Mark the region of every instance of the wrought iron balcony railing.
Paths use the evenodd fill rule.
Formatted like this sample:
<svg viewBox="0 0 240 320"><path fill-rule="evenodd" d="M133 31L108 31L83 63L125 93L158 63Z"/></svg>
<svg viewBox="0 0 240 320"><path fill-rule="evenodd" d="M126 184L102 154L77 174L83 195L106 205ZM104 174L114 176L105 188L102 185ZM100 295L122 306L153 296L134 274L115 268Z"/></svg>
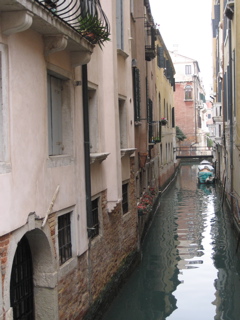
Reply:
<svg viewBox="0 0 240 320"><path fill-rule="evenodd" d="M66 24L73 29L78 32L93 44L99 44L101 48L101 46L104 42L109 40L110 31L110 27L109 22L102 8L99 0L34 0L41 5L46 9L53 15L60 19Z"/></svg>
<svg viewBox="0 0 240 320"><path fill-rule="evenodd" d="M145 22L145 59L146 61L150 61L154 59L156 55L155 44L156 35L156 31L154 27L148 22Z"/></svg>
<svg viewBox="0 0 240 320"><path fill-rule="evenodd" d="M149 125L149 143L155 143L153 144L159 143L161 142L162 134L161 121L153 121L147 125Z"/></svg>

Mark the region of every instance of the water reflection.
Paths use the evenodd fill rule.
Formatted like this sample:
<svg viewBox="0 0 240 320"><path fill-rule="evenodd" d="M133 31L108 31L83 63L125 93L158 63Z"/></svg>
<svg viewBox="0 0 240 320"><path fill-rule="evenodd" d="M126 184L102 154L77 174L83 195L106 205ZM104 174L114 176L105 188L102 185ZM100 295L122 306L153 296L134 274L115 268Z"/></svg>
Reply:
<svg viewBox="0 0 240 320"><path fill-rule="evenodd" d="M162 320L166 319L175 320L222 320L239 320L240 308L240 279L240 248L236 255L237 243L236 236L233 232L228 216L222 209L214 186L197 185L197 165L187 165L181 167L180 173L171 188L162 196L160 208L156 215L150 231L143 246L143 258L141 264L123 288L104 318L104 320Z"/></svg>

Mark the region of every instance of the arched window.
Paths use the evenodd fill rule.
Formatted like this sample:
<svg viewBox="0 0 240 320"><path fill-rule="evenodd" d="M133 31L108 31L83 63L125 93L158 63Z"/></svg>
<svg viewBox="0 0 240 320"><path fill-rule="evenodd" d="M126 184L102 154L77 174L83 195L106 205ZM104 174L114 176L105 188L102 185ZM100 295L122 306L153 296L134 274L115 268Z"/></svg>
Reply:
<svg viewBox="0 0 240 320"><path fill-rule="evenodd" d="M188 85L186 86L185 87L185 100L192 100L193 99L192 96L192 86Z"/></svg>

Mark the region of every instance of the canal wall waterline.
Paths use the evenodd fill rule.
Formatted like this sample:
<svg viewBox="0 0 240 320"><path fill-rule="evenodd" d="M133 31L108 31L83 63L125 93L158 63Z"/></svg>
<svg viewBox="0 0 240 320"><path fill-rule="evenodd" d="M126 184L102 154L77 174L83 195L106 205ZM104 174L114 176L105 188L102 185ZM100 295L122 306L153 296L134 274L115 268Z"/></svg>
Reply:
<svg viewBox="0 0 240 320"><path fill-rule="evenodd" d="M141 250L144 240L151 226L154 216L157 211L160 204L160 200L161 196L168 188L174 180L178 174L181 163L181 161L177 161L174 166L173 174L170 175L163 185L159 189L159 191L154 200L153 206L151 211L147 217L147 219L145 222L144 229L139 238L139 245L137 250L132 252L127 256L118 270L108 283L98 298L93 304L83 318L79 318L79 320L101 320L106 311L118 293L121 288L136 268L140 263L142 259L142 255Z"/></svg>

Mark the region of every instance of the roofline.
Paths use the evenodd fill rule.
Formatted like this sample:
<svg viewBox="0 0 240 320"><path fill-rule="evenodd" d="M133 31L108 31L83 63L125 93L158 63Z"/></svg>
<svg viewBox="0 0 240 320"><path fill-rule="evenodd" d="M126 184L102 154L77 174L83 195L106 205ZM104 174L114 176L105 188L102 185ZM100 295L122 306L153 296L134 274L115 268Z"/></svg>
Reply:
<svg viewBox="0 0 240 320"><path fill-rule="evenodd" d="M175 75L176 73L172 59L169 52L167 48L160 32L159 29L156 29L156 33L157 35L160 39L160 41L167 55L168 60L172 61L171 62L171 63L173 70L173 74Z"/></svg>

